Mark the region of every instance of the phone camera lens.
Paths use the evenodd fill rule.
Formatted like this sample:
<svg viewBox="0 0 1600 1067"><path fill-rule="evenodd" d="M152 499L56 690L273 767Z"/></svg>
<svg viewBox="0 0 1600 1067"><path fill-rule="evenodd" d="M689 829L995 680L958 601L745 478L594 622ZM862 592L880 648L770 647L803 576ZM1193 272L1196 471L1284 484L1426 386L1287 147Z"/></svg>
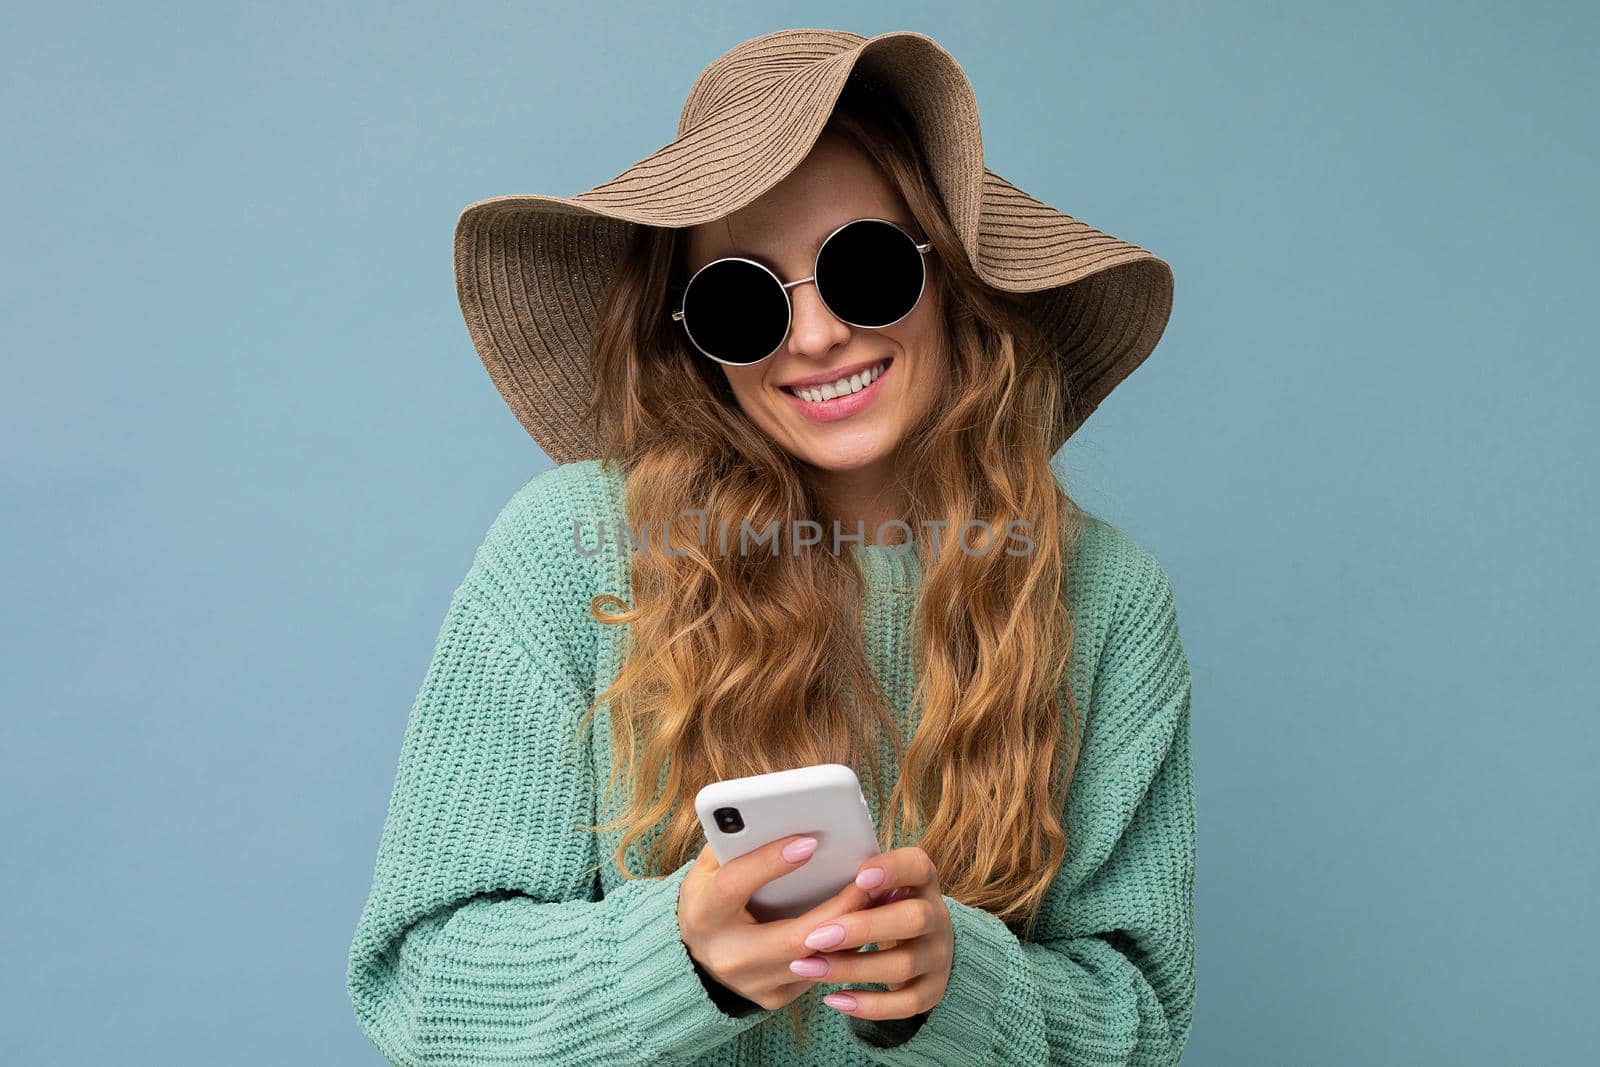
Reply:
<svg viewBox="0 0 1600 1067"><path fill-rule="evenodd" d="M723 807L715 810L714 815L715 822L720 830L725 833L737 833L743 830L744 824L737 808L729 807Z"/></svg>

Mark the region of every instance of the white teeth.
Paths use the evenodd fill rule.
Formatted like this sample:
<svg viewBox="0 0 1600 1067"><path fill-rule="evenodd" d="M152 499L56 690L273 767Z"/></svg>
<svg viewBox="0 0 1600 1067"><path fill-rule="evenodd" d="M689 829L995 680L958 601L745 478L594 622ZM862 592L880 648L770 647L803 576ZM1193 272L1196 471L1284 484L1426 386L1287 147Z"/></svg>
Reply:
<svg viewBox="0 0 1600 1067"><path fill-rule="evenodd" d="M887 360L865 371L820 387L796 388L792 391L801 398L809 402L816 403L859 391L869 385L879 377L887 366Z"/></svg>

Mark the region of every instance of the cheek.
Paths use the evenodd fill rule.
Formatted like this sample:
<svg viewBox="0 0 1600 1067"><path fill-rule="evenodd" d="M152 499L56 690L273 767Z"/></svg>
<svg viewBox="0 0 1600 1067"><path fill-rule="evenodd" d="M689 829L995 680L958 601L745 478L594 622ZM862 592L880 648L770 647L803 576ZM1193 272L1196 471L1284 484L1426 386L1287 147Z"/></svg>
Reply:
<svg viewBox="0 0 1600 1067"><path fill-rule="evenodd" d="M939 324L942 320L936 315L930 314L920 323L914 334L903 339L901 344L912 357L914 377L909 398L916 406L924 407L932 403L942 393L948 372L948 356L945 338L940 331Z"/></svg>
<svg viewBox="0 0 1600 1067"><path fill-rule="evenodd" d="M752 373L752 368L739 368L722 366L721 369L732 391L742 406L747 405L755 396L761 384L758 375Z"/></svg>

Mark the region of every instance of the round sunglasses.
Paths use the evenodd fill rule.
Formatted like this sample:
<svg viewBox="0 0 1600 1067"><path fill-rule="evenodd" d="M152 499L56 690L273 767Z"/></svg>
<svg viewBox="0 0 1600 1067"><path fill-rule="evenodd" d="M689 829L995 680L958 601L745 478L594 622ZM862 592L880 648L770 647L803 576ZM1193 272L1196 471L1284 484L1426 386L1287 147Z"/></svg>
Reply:
<svg viewBox="0 0 1600 1067"><path fill-rule="evenodd" d="M932 244L918 242L897 224L876 217L849 221L832 232L819 247L811 275L785 284L769 267L753 259L734 255L715 260L698 269L686 284L680 308L672 313L673 320L682 322L691 343L706 357L724 365L745 366L760 362L778 351L789 333L793 312L789 289L809 281L815 283L820 300L837 319L853 327L879 329L894 325L912 312L919 302L926 283L925 258Z"/></svg>

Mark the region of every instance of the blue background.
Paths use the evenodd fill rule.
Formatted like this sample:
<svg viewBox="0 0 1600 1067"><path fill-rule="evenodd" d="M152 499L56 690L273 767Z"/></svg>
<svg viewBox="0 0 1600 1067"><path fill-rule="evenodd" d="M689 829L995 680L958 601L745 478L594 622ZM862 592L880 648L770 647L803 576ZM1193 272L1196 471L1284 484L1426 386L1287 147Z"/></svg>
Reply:
<svg viewBox="0 0 1600 1067"><path fill-rule="evenodd" d="M1037 197L1168 258L1177 276L1175 312L1160 348L1098 411L1061 457L1077 498L1157 552L1173 578L1193 671L1199 831L1197 1016L1186 1064L1564 1063L1594 1054L1597 841L1596 404L1596 8L1580 4L1100 4L808 6L745 3L684 6L10 5L0 27L3 110L0 445L5 500L0 738L5 900L0 997L7 1060L20 1064L377 1064L343 991L346 951L369 880L404 723L450 594L498 507L548 460L529 443L477 362L455 304L449 243L457 211L472 199L508 192L573 193L604 181L667 140L698 71L739 40L793 25L929 32L962 62L979 96L989 166Z"/></svg>

